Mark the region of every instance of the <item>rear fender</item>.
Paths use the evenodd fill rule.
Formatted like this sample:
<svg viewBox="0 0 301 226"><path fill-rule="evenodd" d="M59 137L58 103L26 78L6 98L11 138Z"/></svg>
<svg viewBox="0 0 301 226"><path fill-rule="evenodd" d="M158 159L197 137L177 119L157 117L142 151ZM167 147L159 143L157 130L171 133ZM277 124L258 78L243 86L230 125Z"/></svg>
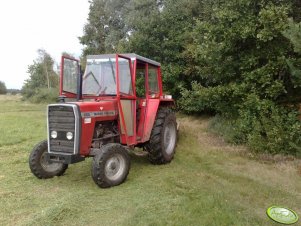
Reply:
<svg viewBox="0 0 301 226"><path fill-rule="evenodd" d="M171 99L167 100L153 99L149 99L148 101L145 119L144 122L145 122L144 129L143 137L142 142L147 142L150 138L151 133L156 117L158 110L159 107L174 107L175 105L174 101Z"/></svg>
<svg viewBox="0 0 301 226"><path fill-rule="evenodd" d="M144 131L143 135L142 142L145 142L149 140L156 116L160 104L160 100L158 99L149 99L147 105L146 113L144 123Z"/></svg>
<svg viewBox="0 0 301 226"><path fill-rule="evenodd" d="M161 99L160 102L160 107L172 107L170 108L176 107L175 102L174 100L170 99Z"/></svg>

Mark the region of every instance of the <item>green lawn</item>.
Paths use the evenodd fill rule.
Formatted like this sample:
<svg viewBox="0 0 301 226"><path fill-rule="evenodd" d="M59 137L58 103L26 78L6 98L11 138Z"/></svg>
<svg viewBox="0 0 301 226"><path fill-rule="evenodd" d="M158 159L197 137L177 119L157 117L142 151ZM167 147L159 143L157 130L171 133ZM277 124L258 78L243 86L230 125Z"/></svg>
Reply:
<svg viewBox="0 0 301 226"><path fill-rule="evenodd" d="M301 171L300 160L265 161L252 157L244 147L227 145L222 139L209 133L207 129L209 119L205 117L197 118L179 115L180 129L180 137L175 158L169 165L156 166L150 165L145 157L132 155L132 165L128 178L124 184L108 189L100 189L94 183L90 175L91 158L77 164L71 165L64 176L46 180L39 180L32 175L28 166L28 156L33 146L38 142L46 137L46 110L45 105L37 105L21 102L18 97L0 96L0 225L163 225L213 225L220 226L224 225L247 226L278 225L266 217L265 210L272 205L282 205L292 208L301 216Z"/></svg>

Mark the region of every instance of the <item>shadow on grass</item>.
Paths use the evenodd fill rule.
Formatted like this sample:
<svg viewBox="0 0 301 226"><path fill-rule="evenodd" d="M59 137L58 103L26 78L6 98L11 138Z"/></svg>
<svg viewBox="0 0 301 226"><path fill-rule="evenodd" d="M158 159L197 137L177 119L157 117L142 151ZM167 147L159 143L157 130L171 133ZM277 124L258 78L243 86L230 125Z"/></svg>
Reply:
<svg viewBox="0 0 301 226"><path fill-rule="evenodd" d="M134 165L149 165L150 163L147 158L147 153L141 152L132 152L131 154L130 152L131 162Z"/></svg>
<svg viewBox="0 0 301 226"><path fill-rule="evenodd" d="M70 188L70 185L75 187L80 190L83 189L87 189L87 187L98 187L94 183L91 174L91 170L93 158L86 158L85 161L70 165L69 167L63 176L51 178L48 182L53 181L52 187L60 186L63 189ZM146 167L149 171L152 166L148 160L147 155L138 153L140 154L134 153L130 153L131 163L130 175L132 176L133 181L137 175L137 170L143 175L142 169L146 169Z"/></svg>

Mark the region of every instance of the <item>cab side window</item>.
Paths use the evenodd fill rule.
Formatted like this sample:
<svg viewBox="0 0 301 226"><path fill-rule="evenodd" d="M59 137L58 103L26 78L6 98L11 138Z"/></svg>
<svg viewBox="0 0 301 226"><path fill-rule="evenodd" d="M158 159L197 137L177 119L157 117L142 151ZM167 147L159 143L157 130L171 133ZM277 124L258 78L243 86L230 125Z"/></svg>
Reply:
<svg viewBox="0 0 301 226"><path fill-rule="evenodd" d="M136 75L136 93L137 97L144 97L146 96L145 89L145 79L146 69L146 65L144 64L137 64Z"/></svg>
<svg viewBox="0 0 301 226"><path fill-rule="evenodd" d="M148 70L148 82L149 90L149 94L157 94L159 92L158 77L158 68L151 65L149 65Z"/></svg>

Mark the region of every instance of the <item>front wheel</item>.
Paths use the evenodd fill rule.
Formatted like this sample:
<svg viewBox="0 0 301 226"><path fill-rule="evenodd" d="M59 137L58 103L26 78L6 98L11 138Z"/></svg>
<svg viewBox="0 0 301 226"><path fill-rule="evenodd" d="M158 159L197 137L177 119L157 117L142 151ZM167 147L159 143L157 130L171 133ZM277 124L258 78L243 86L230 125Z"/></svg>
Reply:
<svg viewBox="0 0 301 226"><path fill-rule="evenodd" d="M94 181L98 186L102 188L106 188L118 185L125 181L129 172L130 166L130 158L128 153L126 149L122 145L118 144L108 144L103 146L99 152L94 156L92 166L92 177Z"/></svg>
<svg viewBox="0 0 301 226"><path fill-rule="evenodd" d="M68 164L50 162L46 160L45 155L47 152L48 147L47 140L44 140L36 145L33 149L29 157L29 164L31 171L36 177L40 179L44 179L51 178L55 176L62 176L68 167Z"/></svg>

